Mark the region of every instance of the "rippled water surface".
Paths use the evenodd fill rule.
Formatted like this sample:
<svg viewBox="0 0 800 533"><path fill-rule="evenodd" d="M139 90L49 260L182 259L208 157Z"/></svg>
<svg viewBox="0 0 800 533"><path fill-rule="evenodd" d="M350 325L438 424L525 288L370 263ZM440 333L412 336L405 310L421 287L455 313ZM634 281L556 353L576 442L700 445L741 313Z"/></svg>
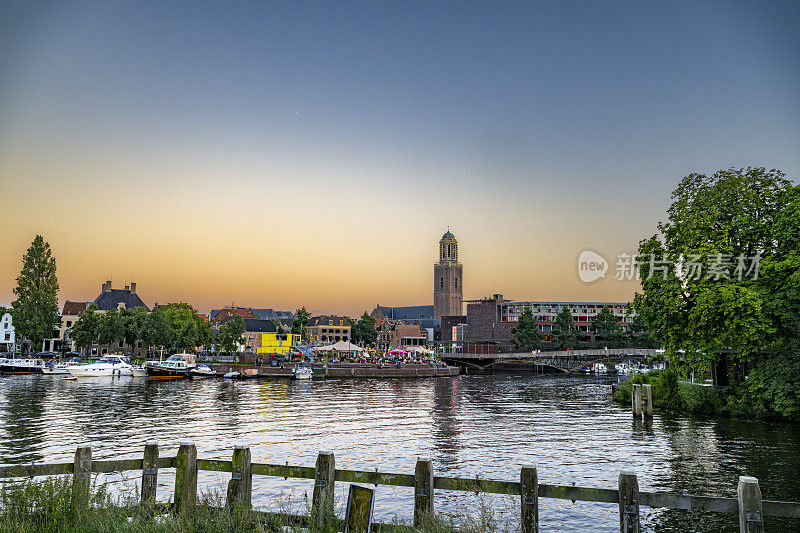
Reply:
<svg viewBox="0 0 800 533"><path fill-rule="evenodd" d="M501 374L418 380L224 381L153 382L129 378L64 381L52 376L9 376L0 378L0 461L7 463L71 460L77 444L91 442L95 459L140 456L146 440L159 440L162 455L173 455L181 440L194 439L200 457L229 459L235 443L249 443L254 461L312 466L320 449L335 451L336 467L412 473L417 456L431 456L437 475L472 476L517 481L522 464L536 464L540 482L614 488L621 470L636 471L641 489L733 497L739 474L758 477L765 499L800 501L800 426L728 420L714 421L656 415L652 425L633 424L630 411L611 402L611 381L604 378ZM613 531L618 529L617 506L542 499L539 504L542 531ZM646 531L738 531L735 517L641 508ZM261 508L303 510L314 481L254 478L254 503ZM457 517L490 506L499 522L510 521L512 531L519 499L439 491L436 495L437 510ZM411 518L413 505L411 488L378 488L375 519ZM223 489L230 474L201 473L200 484L207 490ZM136 472L123 476L103 478L122 491L135 489ZM771 520L767 531L799 531L800 522ZM170 497L172 474L165 470L159 477L161 499Z"/></svg>

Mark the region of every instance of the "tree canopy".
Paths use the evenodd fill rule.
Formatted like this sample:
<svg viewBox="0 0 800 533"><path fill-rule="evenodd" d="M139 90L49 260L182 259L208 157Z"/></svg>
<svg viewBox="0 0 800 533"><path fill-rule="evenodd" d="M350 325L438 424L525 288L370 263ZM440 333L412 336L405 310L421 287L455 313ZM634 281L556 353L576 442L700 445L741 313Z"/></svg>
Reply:
<svg viewBox="0 0 800 533"><path fill-rule="evenodd" d="M244 335L245 327L243 318L238 315L231 320L229 320L220 325L216 340L218 344L222 347L224 352L233 353L237 350L238 346L245 343Z"/></svg>
<svg viewBox="0 0 800 533"><path fill-rule="evenodd" d="M51 337L54 330L60 323L57 297L59 286L56 274L56 263L49 244L38 234L23 257L20 275L16 278L17 284L13 291L16 297L12 303L14 324L17 335L31 341L31 349L40 350L44 339Z"/></svg>
<svg viewBox="0 0 800 533"><path fill-rule="evenodd" d="M296 310L291 329L291 334L296 334L301 336L301 338L305 339L307 335L307 323L311 316L304 306L302 308Z"/></svg>
<svg viewBox="0 0 800 533"><path fill-rule="evenodd" d="M574 322L574 318L567 307L564 307L560 313L556 316L556 320L553 329L554 339L560 349L575 349L578 345L577 334Z"/></svg>
<svg viewBox="0 0 800 533"><path fill-rule="evenodd" d="M616 317L608 306L603 306L600 312L596 315L592 321L592 331L610 346L614 346L621 344L623 336L623 328L619 323L619 319Z"/></svg>
<svg viewBox="0 0 800 533"><path fill-rule="evenodd" d="M525 307L522 313L519 317L517 326L512 329L512 342L515 349L530 352L539 348L542 336L541 335L536 318L529 307Z"/></svg>

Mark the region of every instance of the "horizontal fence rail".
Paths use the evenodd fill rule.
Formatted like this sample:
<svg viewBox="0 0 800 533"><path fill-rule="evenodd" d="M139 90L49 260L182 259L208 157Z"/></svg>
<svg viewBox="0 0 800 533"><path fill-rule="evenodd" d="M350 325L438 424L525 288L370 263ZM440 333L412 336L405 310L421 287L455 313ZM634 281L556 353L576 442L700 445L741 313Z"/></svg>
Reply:
<svg viewBox="0 0 800 533"><path fill-rule="evenodd" d="M620 532L639 532L639 507L682 509L691 511L739 514L741 532L763 532L763 517L800 518L800 502L764 501L756 478L741 476L737 488L737 497L716 497L639 491L636 474L621 472L618 488L614 489L538 483L536 467L523 466L519 482L485 479L435 476L429 459L419 457L414 474L335 469L333 452L319 452L316 467L252 463L248 446L236 446L232 460L205 459L197 458L195 445L190 442L182 443L176 456L159 457L157 444L148 441L143 459L92 460L90 446L79 446L72 462L0 466L0 479L19 478L72 474L81 491L89 489L86 479L92 474L142 470L142 504L155 501L155 481L159 469L176 469L173 511L178 512L196 503L198 470L231 473L226 505L242 505L251 509L252 475L315 480L311 517L292 517L316 523L333 514L333 488L335 482L354 483L414 488L415 501L414 526L420 525L427 514L433 514L434 491L441 490L520 496L522 522L519 529L525 533L538 532L538 498L618 504L620 511Z"/></svg>

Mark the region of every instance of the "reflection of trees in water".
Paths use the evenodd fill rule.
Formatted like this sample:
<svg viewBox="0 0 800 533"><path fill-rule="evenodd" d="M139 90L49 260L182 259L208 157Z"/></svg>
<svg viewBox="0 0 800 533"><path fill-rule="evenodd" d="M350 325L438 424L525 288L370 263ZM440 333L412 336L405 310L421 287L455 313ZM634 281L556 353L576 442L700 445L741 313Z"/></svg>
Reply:
<svg viewBox="0 0 800 533"><path fill-rule="evenodd" d="M660 486L658 490L668 490L693 494L735 497L738 477L744 475L758 478L764 499L800 501L800 486L786 472L800 472L800 456L786 451L800 449L800 433L796 425L728 419L713 420L666 414L662 417L662 428L672 455L667 458L668 470L653 473ZM687 511L669 510L663 512L656 521L656 531L682 531L689 527L695 528L693 520L700 520L698 530L738 531L737 516L711 513L701 515ZM768 518L768 530L782 531L797 530L800 526L797 520Z"/></svg>
<svg viewBox="0 0 800 533"><path fill-rule="evenodd" d="M41 383L41 378L32 375L24 376L3 376L3 383L2 392L5 399L3 403L2 430L5 435L0 441L0 446L2 462L9 463L28 463L34 461L41 461L43 457L40 451L47 438L46 422L44 417L46 398L46 392Z"/></svg>

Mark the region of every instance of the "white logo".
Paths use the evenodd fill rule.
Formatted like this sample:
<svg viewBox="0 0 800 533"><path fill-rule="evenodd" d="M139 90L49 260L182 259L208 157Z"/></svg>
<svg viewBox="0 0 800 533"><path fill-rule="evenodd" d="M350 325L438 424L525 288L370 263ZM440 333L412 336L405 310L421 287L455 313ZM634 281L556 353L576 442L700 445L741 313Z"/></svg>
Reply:
<svg viewBox="0 0 800 533"><path fill-rule="evenodd" d="M579 255L578 262L578 273L580 280L586 283L590 283L604 277L608 269L608 263L604 257L590 250L585 250Z"/></svg>

